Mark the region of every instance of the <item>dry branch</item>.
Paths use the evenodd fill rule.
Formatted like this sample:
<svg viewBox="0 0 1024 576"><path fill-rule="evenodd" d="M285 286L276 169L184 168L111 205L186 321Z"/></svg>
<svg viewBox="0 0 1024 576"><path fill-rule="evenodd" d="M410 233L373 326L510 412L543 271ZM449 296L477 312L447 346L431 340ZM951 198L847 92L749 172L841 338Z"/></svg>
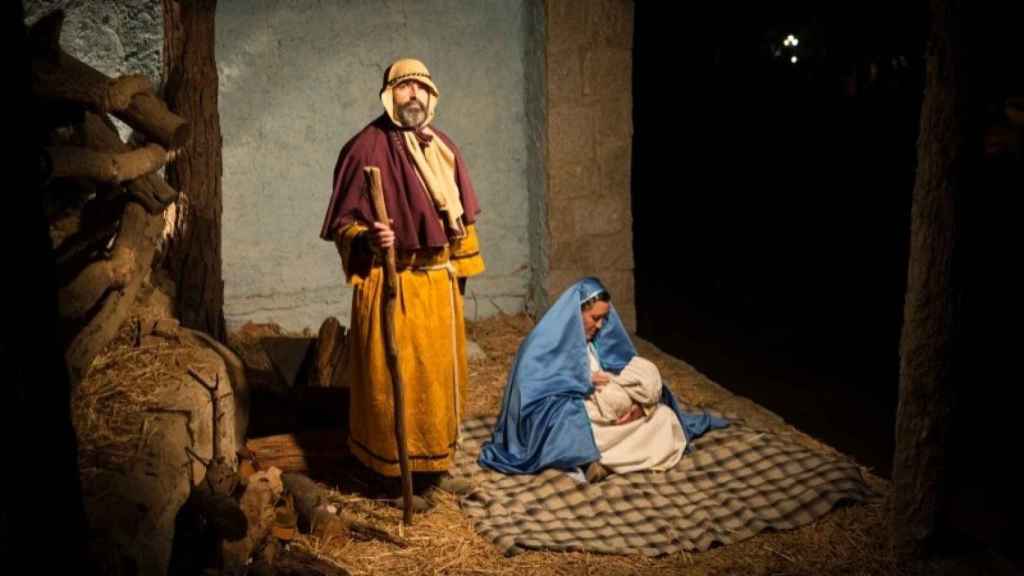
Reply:
<svg viewBox="0 0 1024 576"><path fill-rule="evenodd" d="M178 196L178 192L167 184L160 176L154 173L150 173L131 181L127 184L128 190L134 198L141 202L152 215L162 211L165 207L175 201ZM131 148L121 140L115 128L108 118L94 113L86 113L81 131L82 139L82 145L95 150L105 151L126 152Z"/></svg>
<svg viewBox="0 0 1024 576"><path fill-rule="evenodd" d="M153 259L157 239L162 232L163 222L161 218L151 216L139 205L130 203L126 205L119 236L115 244L115 253L121 243L132 246L136 269L140 272L133 275L124 288L107 292L98 311L84 328L72 338L65 355L74 383L80 381L96 354L105 347L116 334L122 323L126 320L139 288L147 276Z"/></svg>
<svg viewBox="0 0 1024 576"><path fill-rule="evenodd" d="M179 327L179 334L188 337L197 345L207 347L219 355L223 360L230 382L234 404L235 427L234 432L236 443L236 449L240 450L244 447L248 428L250 401L249 388L245 373L245 368L242 361L233 351L204 332L183 327Z"/></svg>
<svg viewBox="0 0 1024 576"><path fill-rule="evenodd" d="M151 143L137 149L125 152L100 152L88 148L67 146L49 147L46 150L52 162L52 176L56 178L66 178L81 177L104 183L121 184L155 172L175 158L175 152L166 150L160 145Z"/></svg>
<svg viewBox="0 0 1024 576"><path fill-rule="evenodd" d="M137 273L137 261L135 252L132 248L124 246L119 240L111 258L95 262L83 270L70 284L59 291L58 303L61 317L67 319L77 319L83 316L110 290L119 290L125 287L133 276Z"/></svg>

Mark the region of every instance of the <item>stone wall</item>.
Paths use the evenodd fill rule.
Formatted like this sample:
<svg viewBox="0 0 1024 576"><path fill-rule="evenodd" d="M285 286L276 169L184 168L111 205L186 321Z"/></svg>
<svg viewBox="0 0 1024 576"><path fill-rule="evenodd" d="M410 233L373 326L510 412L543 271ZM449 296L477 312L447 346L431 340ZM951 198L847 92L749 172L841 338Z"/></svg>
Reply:
<svg viewBox="0 0 1024 576"><path fill-rule="evenodd" d="M547 93L547 170L546 241L548 261L546 284L548 298L553 300L563 289L583 276L595 275L605 283L626 326L635 330L631 202L633 2L625 0L548 0L547 5L546 89Z"/></svg>

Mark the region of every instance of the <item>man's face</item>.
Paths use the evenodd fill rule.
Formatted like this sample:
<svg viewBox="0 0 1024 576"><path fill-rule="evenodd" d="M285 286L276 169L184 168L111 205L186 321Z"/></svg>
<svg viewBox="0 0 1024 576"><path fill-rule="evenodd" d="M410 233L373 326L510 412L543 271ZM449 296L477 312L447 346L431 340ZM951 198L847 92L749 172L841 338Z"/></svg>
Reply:
<svg viewBox="0 0 1024 576"><path fill-rule="evenodd" d="M429 94L427 87L416 80L411 79L400 82L392 88L394 106L396 115L403 125L409 127L419 127L427 119L427 109Z"/></svg>

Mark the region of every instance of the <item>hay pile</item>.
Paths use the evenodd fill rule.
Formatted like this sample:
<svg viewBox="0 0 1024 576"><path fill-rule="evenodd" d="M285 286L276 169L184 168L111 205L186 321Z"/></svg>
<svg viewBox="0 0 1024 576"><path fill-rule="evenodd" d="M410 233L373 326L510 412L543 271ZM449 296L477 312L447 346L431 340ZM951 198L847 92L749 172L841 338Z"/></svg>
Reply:
<svg viewBox="0 0 1024 576"><path fill-rule="evenodd" d="M113 344L95 359L86 377L74 391L71 399L72 419L79 441L79 461L83 479L100 470L124 472L130 468L142 447L151 413L163 409L160 401L168 391L168 386L180 382L185 371L190 367L203 373L215 373L221 365L220 357L209 350L159 337L146 337L134 344L136 322L128 322Z"/></svg>

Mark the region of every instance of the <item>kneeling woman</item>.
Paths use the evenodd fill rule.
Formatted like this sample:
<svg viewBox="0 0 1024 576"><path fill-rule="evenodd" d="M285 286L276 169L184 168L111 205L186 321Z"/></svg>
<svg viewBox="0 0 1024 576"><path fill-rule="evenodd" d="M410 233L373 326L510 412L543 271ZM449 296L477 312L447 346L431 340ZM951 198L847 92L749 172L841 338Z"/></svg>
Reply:
<svg viewBox="0 0 1024 576"><path fill-rule="evenodd" d="M638 356L602 284L596 278L585 278L565 291L520 346L506 386L501 413L491 440L482 447L479 461L482 466L509 474L533 474L549 467L574 472L597 463L611 471L620 473L646 469L667 470L677 464L690 440L710 429L727 426L725 421L706 414L692 416L680 410L671 392L662 383L656 366Z"/></svg>

